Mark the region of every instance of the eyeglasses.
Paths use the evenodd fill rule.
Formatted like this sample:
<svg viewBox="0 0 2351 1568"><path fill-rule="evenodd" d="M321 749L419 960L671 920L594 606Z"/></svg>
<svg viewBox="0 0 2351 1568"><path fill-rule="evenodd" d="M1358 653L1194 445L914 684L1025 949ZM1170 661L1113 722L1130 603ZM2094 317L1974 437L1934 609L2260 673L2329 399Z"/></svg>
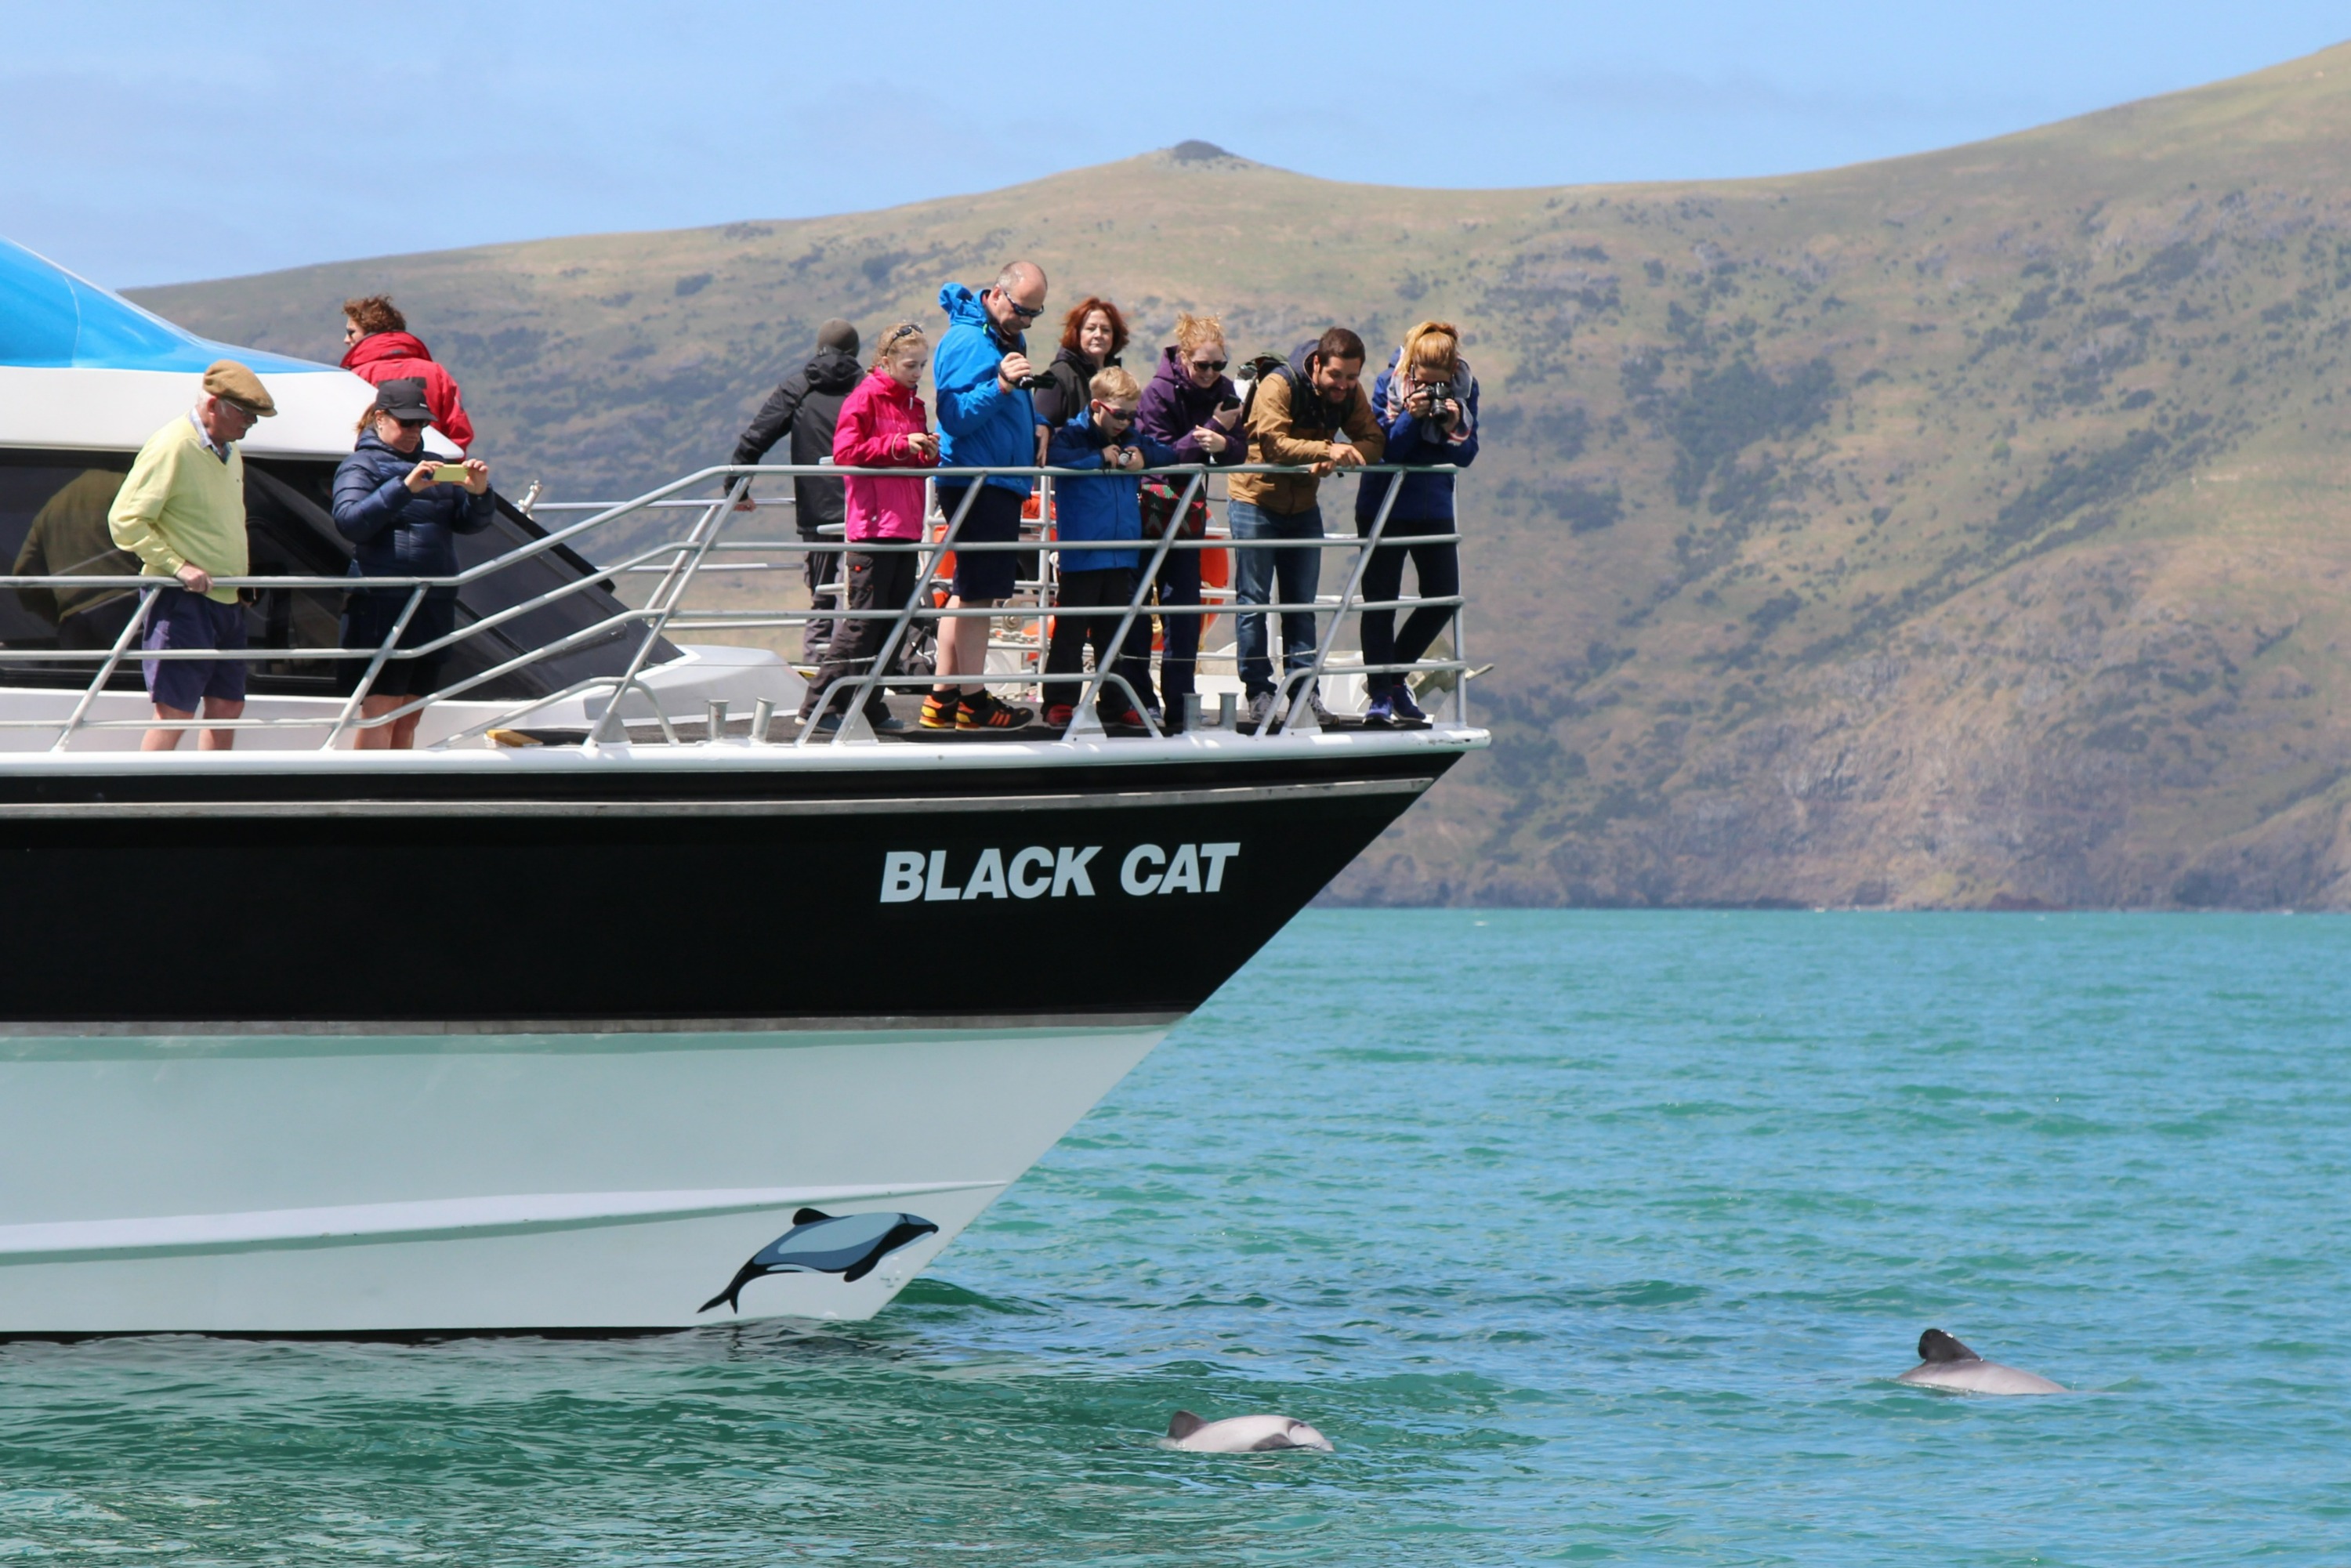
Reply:
<svg viewBox="0 0 2351 1568"><path fill-rule="evenodd" d="M1006 292L998 291L1008 309L1019 319L1025 322L1034 321L1044 313L1042 307L1033 308L1021 306Z"/></svg>
<svg viewBox="0 0 2351 1568"><path fill-rule="evenodd" d="M1204 371L1219 373L1226 370L1228 361L1224 359L1218 359L1208 361L1189 361L1190 368L1196 371Z"/></svg>

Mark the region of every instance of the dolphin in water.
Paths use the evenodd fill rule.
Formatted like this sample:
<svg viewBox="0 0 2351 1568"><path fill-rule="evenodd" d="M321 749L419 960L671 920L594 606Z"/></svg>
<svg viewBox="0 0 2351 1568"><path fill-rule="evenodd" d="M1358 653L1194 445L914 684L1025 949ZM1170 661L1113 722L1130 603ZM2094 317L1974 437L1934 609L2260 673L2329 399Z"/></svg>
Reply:
<svg viewBox="0 0 2351 1568"><path fill-rule="evenodd" d="M1294 1449L1334 1450L1332 1442L1310 1424L1282 1416L1269 1414L1245 1416L1208 1422L1188 1411L1177 1410L1170 1419L1165 1447L1186 1451L1226 1454Z"/></svg>
<svg viewBox="0 0 2351 1568"><path fill-rule="evenodd" d="M2067 1392L2062 1385L2039 1375L1983 1358L1961 1342L1939 1329L1930 1328L1922 1334L1918 1343L1920 1364L1896 1376L1896 1381L1913 1385L1959 1392L1994 1395L2032 1395Z"/></svg>
<svg viewBox="0 0 2351 1568"><path fill-rule="evenodd" d="M756 1278L785 1272L824 1272L839 1274L852 1283L872 1272L884 1256L939 1228L935 1223L907 1213L887 1212L833 1217L805 1207L795 1213L793 1228L758 1251L740 1268L729 1286L697 1310L705 1313L723 1302L739 1313L739 1291Z"/></svg>

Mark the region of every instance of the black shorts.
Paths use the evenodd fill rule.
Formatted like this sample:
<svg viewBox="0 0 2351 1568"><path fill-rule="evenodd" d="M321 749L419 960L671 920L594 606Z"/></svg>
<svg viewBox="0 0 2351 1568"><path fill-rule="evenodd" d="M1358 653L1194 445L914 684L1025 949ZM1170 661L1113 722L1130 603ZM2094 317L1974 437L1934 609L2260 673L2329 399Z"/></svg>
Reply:
<svg viewBox="0 0 2351 1568"><path fill-rule="evenodd" d="M1022 551L993 550L968 553L956 550L953 593L967 604L978 601L999 601L1012 597ZM959 542L1009 543L1019 540L1025 495L997 485L982 484L956 537ZM941 483L937 488L941 514L951 521L962 501L965 486Z"/></svg>
<svg viewBox="0 0 2351 1568"><path fill-rule="evenodd" d="M380 644L407 602L409 590L353 592L348 595L339 633L345 648L370 648ZM404 696L430 694L440 686L448 660L448 649L419 659L386 658L370 688L371 695ZM456 603L454 598L427 598L411 617L395 646L412 649L447 635L455 629ZM339 662L338 689L347 695L355 691L371 659L353 658Z"/></svg>

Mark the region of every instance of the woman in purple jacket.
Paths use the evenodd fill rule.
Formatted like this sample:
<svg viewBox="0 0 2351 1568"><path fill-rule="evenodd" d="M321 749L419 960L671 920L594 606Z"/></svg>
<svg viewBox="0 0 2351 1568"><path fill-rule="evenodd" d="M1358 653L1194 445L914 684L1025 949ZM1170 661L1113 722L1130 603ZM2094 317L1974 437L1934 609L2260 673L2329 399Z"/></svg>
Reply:
<svg viewBox="0 0 2351 1568"><path fill-rule="evenodd" d="M1144 391L1135 427L1144 434L1174 450L1176 463L1226 465L1246 462L1249 444L1237 431L1242 404L1233 382L1224 374L1228 360L1219 319L1179 314L1175 326L1176 343L1165 349L1155 374ZM1141 696L1165 727L1180 727L1184 696L1192 693L1203 618L1193 612L1158 617L1163 653L1159 688L1155 695L1146 680ZM1183 539L1204 538L1207 519L1206 486L1180 522L1174 515L1186 481L1155 476L1144 482L1142 502L1144 536L1156 539L1170 527L1181 526ZM1201 562L1199 550L1171 548L1154 583L1155 597L1165 607L1198 606L1201 601Z"/></svg>

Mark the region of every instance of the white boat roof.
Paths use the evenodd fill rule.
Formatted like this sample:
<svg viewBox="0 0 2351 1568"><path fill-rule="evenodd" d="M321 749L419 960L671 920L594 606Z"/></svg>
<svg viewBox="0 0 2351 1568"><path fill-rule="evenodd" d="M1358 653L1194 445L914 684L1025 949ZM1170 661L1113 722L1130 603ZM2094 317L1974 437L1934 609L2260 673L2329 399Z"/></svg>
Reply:
<svg viewBox="0 0 2351 1568"><path fill-rule="evenodd" d="M340 367L209 340L189 331L16 244L0 238L0 448L58 448L110 452L135 451L157 430L193 406L205 369L219 358L235 359L261 376L279 412L259 423L241 445L250 455L340 458L353 450L356 420L374 396L371 383ZM432 431L427 444L446 455L455 449Z"/></svg>

